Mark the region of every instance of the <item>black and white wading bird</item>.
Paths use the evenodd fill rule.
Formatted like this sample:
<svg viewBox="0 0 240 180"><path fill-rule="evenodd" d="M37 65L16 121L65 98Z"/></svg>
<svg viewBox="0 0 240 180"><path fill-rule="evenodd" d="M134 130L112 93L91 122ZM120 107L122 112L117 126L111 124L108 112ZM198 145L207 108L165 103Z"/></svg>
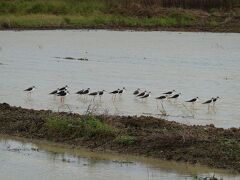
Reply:
<svg viewBox="0 0 240 180"><path fill-rule="evenodd" d="M103 91L99 91L98 94L100 98L100 102L101 100L101 98L105 91L106 90L101 90Z"/></svg>
<svg viewBox="0 0 240 180"><path fill-rule="evenodd" d="M67 84L66 86L59 88L59 91L63 91L68 89L68 88Z"/></svg>
<svg viewBox="0 0 240 180"><path fill-rule="evenodd" d="M169 91L162 94L168 95L172 95L174 91L175 92L177 91L174 90L170 91Z"/></svg>
<svg viewBox="0 0 240 180"><path fill-rule="evenodd" d="M170 99L175 99L175 101L178 99L181 94L182 93L179 93L174 95L170 97L168 98Z"/></svg>
<svg viewBox="0 0 240 180"><path fill-rule="evenodd" d="M161 96L154 98L157 100L161 100L161 101L167 98L167 96L163 95L165 96Z"/></svg>
<svg viewBox="0 0 240 180"><path fill-rule="evenodd" d="M112 94L112 99L115 99L117 94L119 93L120 89L116 89L118 90L115 90L109 93L110 94Z"/></svg>
<svg viewBox="0 0 240 180"><path fill-rule="evenodd" d="M98 93L96 90L96 92L92 92L87 95L94 97L93 98L92 100L94 101L96 96L99 94Z"/></svg>
<svg viewBox="0 0 240 180"><path fill-rule="evenodd" d="M215 105L216 101L221 97L216 96L218 97L213 98L213 99L212 102L213 100L213 105Z"/></svg>
<svg viewBox="0 0 240 180"><path fill-rule="evenodd" d="M145 95L147 92L146 90L142 92L137 95L137 97L141 97Z"/></svg>
<svg viewBox="0 0 240 180"><path fill-rule="evenodd" d="M124 86L123 88L118 91L118 94L121 94L119 95L123 94L126 89Z"/></svg>
<svg viewBox="0 0 240 180"><path fill-rule="evenodd" d="M75 94L82 95L84 91L84 89L80 89L82 90L76 92Z"/></svg>
<svg viewBox="0 0 240 180"><path fill-rule="evenodd" d="M197 97L190 100L184 102L189 102L193 104L196 102L197 102L198 99L199 101L199 97Z"/></svg>
<svg viewBox="0 0 240 180"><path fill-rule="evenodd" d="M204 102L201 104L206 104L210 105L213 101L213 98L211 98L211 99Z"/></svg>
<svg viewBox="0 0 240 180"><path fill-rule="evenodd" d="M162 95L164 96L160 96L155 98L157 101L157 108L159 108L158 101L159 99L161 104L163 110L165 110L163 106L163 103L162 103L165 98L166 100L167 96L168 95Z"/></svg>
<svg viewBox="0 0 240 180"><path fill-rule="evenodd" d="M140 92L140 88L136 89L133 93L133 95L138 95Z"/></svg>
<svg viewBox="0 0 240 180"><path fill-rule="evenodd" d="M147 98L150 97L151 92L150 91L147 93L145 93L145 95L139 97L142 99L142 100Z"/></svg>
<svg viewBox="0 0 240 180"><path fill-rule="evenodd" d="M208 106L208 111L210 107L210 105L213 101L214 98L211 98L211 99L204 102L201 104L207 104Z"/></svg>
<svg viewBox="0 0 240 180"><path fill-rule="evenodd" d="M60 91L59 88L49 93L49 95L58 95L56 94Z"/></svg>
<svg viewBox="0 0 240 180"><path fill-rule="evenodd" d="M64 102L64 97L68 95L69 93L69 91L65 90L61 90L63 91L59 91L57 94L57 96L60 96L60 101L63 102Z"/></svg>
<svg viewBox="0 0 240 180"><path fill-rule="evenodd" d="M37 88L34 86L32 86L28 88L23 91L28 92L29 95L31 95L31 93Z"/></svg>
<svg viewBox="0 0 240 180"><path fill-rule="evenodd" d="M89 94L90 90L90 88L88 88L82 92L82 95L86 95Z"/></svg>

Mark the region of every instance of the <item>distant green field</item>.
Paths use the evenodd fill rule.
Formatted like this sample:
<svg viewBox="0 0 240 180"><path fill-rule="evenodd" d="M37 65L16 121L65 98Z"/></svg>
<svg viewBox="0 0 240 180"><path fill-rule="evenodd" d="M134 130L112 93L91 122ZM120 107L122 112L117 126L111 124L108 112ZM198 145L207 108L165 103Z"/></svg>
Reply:
<svg viewBox="0 0 240 180"><path fill-rule="evenodd" d="M81 15L87 14L103 12L105 11L107 7L105 2L101 0L48 0L16 0L8 1L4 0L0 2L0 14L15 14L19 15L34 14L53 14L57 15L76 14L83 14Z"/></svg>
<svg viewBox="0 0 240 180"><path fill-rule="evenodd" d="M84 0L7 0L2 0L0 3L0 29L23 28L117 28L134 27L139 28L170 27L178 28L191 27L217 27L226 19L221 14L224 10L230 12L229 8L237 7L236 0L206 0L172 0L170 1L162 0ZM216 16L211 14L219 14L220 11L220 16Z"/></svg>
<svg viewBox="0 0 240 180"><path fill-rule="evenodd" d="M208 10L216 8L223 9L230 9L234 7L239 6L239 0L10 0L12 1L6 0L0 0L0 14L17 14L21 15L26 14L39 14L37 13L46 14L59 14L63 15L70 14L79 14L104 13L119 13L118 9L119 10L126 8L130 8L134 6L138 6L140 8L147 8L152 7L150 8L162 7L173 7L191 9L189 8L198 9L203 9Z"/></svg>

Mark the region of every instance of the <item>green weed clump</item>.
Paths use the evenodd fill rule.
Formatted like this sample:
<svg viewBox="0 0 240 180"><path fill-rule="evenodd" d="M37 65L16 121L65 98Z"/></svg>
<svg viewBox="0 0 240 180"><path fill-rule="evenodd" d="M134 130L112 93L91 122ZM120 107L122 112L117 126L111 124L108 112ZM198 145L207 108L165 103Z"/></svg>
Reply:
<svg viewBox="0 0 240 180"><path fill-rule="evenodd" d="M127 135L121 135L117 137L116 137L114 141L118 143L118 144L129 145L130 145L136 142L136 137Z"/></svg>
<svg viewBox="0 0 240 180"><path fill-rule="evenodd" d="M81 137L104 136L112 136L115 134L116 130L108 125L102 122L91 116L88 117L83 119L77 118L79 119L74 119L67 117L55 116L51 116L53 117L48 117L46 120L45 126L48 132L49 136L54 136L78 138Z"/></svg>

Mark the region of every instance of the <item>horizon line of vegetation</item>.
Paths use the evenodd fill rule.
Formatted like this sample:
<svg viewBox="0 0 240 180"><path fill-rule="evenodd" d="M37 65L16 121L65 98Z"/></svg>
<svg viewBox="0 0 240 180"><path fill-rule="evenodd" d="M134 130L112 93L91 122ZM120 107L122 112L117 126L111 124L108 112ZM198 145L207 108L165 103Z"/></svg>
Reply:
<svg viewBox="0 0 240 180"><path fill-rule="evenodd" d="M199 9L207 10L216 9L228 10L236 7L240 7L240 3L239 0L33 0L10 0L12 1L5 0L0 1L0 15L9 14L16 14L20 15L33 14L54 14L58 15L75 14L89 14L93 13L116 14L121 14L124 9L133 10L137 8L142 9L147 8L151 8L151 9L163 7L172 8Z"/></svg>

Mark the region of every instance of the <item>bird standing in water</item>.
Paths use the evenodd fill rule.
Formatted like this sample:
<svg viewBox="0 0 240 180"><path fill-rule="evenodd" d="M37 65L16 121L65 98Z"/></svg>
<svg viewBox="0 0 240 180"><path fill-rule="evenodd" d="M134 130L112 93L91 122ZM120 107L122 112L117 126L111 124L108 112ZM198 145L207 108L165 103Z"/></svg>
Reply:
<svg viewBox="0 0 240 180"><path fill-rule="evenodd" d="M119 93L120 89L116 89L118 90L115 90L109 93L110 94L112 94L112 99L114 100L115 99L117 94Z"/></svg>
<svg viewBox="0 0 240 180"><path fill-rule="evenodd" d="M59 88L49 93L49 95L58 95L56 94L60 91Z"/></svg>
<svg viewBox="0 0 240 180"><path fill-rule="evenodd" d="M151 92L149 91L147 94L146 92L144 96L140 96L140 97L142 100L147 98L150 97Z"/></svg>
<svg viewBox="0 0 240 180"><path fill-rule="evenodd" d="M214 106L216 102L220 97L216 96L218 97L216 97L212 99L213 103Z"/></svg>
<svg viewBox="0 0 240 180"><path fill-rule="evenodd" d="M140 88L139 88L133 92L133 95L138 95L140 92Z"/></svg>
<svg viewBox="0 0 240 180"><path fill-rule="evenodd" d="M118 95L119 93L120 95L124 93L123 92L127 89L124 87L118 91Z"/></svg>
<svg viewBox="0 0 240 180"><path fill-rule="evenodd" d="M106 90L101 90L103 91L99 91L98 94L100 98L100 102L101 100L101 98L105 91Z"/></svg>
<svg viewBox="0 0 240 180"><path fill-rule="evenodd" d="M147 91L146 90L142 92L137 95L137 97L141 97L145 95Z"/></svg>
<svg viewBox="0 0 240 180"><path fill-rule="evenodd" d="M212 103L214 98L211 98L211 99L204 102L201 104L208 104L208 111L210 107L211 102Z"/></svg>
<svg viewBox="0 0 240 180"><path fill-rule="evenodd" d="M96 96L98 95L98 92L93 92L88 94L89 96L93 96L93 99L92 100L94 101Z"/></svg>
<svg viewBox="0 0 240 180"><path fill-rule="evenodd" d="M178 99L181 94L182 93L179 93L174 95L170 97L168 98L170 99L175 99L175 101Z"/></svg>
<svg viewBox="0 0 240 180"><path fill-rule="evenodd" d="M68 86L67 85L61 88L58 89L61 91L63 91L68 89Z"/></svg>
<svg viewBox="0 0 240 180"><path fill-rule="evenodd" d="M82 95L84 91L84 89L80 89L82 90L76 92L75 94Z"/></svg>
<svg viewBox="0 0 240 180"><path fill-rule="evenodd" d="M157 100L161 100L162 102L162 100L167 98L167 96L161 96L154 98Z"/></svg>
<svg viewBox="0 0 240 180"><path fill-rule="evenodd" d="M190 100L189 100L185 102L189 102L193 104L193 106L195 102L196 103L199 98L200 97L195 97L197 98L194 98Z"/></svg>
<svg viewBox="0 0 240 180"><path fill-rule="evenodd" d="M69 91L65 90L61 90L63 91L59 91L57 94L57 96L60 96L60 100L63 104L64 100L64 97L68 95L69 93Z"/></svg>
<svg viewBox="0 0 240 180"><path fill-rule="evenodd" d="M174 90L170 91L169 91L162 94L168 95L172 95L174 91L175 92L177 91Z"/></svg>
<svg viewBox="0 0 240 180"><path fill-rule="evenodd" d="M24 90L24 91L29 93L27 94L31 96L31 93L37 88L34 86L32 86Z"/></svg>

